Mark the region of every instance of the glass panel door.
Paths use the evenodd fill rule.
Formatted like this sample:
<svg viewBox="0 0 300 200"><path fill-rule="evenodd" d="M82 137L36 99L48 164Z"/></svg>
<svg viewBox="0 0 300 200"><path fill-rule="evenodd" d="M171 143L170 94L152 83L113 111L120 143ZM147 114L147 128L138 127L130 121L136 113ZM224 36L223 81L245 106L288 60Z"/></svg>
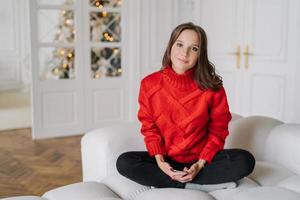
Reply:
<svg viewBox="0 0 300 200"><path fill-rule="evenodd" d="M92 79L99 79L103 77L116 77L122 75L121 58L121 10L122 0L90 0L90 10L89 14L90 32L90 37L91 75Z"/></svg>
<svg viewBox="0 0 300 200"><path fill-rule="evenodd" d="M75 25L75 10L74 8L75 0L56 0L52 1L38 0L37 3L38 10L37 11L37 15L38 47L39 71L40 79L44 80L51 79L71 79L75 78L75 49L74 45L75 41Z"/></svg>

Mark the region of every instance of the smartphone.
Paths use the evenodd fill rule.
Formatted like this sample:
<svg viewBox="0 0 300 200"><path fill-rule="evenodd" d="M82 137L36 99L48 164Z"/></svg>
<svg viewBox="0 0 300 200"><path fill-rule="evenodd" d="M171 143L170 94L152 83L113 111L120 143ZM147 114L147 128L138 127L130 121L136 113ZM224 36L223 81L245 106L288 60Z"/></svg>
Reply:
<svg viewBox="0 0 300 200"><path fill-rule="evenodd" d="M172 169L172 171L179 175L186 175L187 173L188 172L178 170Z"/></svg>

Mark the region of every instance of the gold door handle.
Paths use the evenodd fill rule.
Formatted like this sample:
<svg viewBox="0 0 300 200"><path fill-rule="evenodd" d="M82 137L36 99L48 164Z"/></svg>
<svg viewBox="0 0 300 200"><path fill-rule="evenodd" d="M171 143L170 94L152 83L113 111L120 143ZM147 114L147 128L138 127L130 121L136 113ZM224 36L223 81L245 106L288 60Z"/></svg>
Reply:
<svg viewBox="0 0 300 200"><path fill-rule="evenodd" d="M239 69L240 68L240 64L241 50L240 45L238 45L236 51L237 52L229 53L237 56L236 57L236 68Z"/></svg>
<svg viewBox="0 0 300 200"><path fill-rule="evenodd" d="M243 54L245 57L245 68L248 69L249 65L248 61L249 63L249 56L252 55L253 55L253 54L249 52L249 45L246 45L245 50Z"/></svg>

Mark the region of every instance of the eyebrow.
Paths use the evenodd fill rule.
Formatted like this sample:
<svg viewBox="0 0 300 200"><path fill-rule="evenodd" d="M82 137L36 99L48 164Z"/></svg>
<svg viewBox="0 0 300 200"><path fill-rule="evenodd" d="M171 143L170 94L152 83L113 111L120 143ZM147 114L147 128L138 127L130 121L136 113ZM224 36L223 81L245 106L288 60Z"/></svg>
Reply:
<svg viewBox="0 0 300 200"><path fill-rule="evenodd" d="M184 42L180 40L176 40L176 42L180 42L184 43ZM200 45L194 44L192 45L195 46L200 47Z"/></svg>

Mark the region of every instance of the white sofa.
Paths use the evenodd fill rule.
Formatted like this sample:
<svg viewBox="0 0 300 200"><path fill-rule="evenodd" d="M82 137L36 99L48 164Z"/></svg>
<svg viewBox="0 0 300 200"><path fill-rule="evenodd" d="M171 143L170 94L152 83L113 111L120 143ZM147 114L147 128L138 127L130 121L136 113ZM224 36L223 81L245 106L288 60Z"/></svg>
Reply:
<svg viewBox="0 0 300 200"><path fill-rule="evenodd" d="M152 188L140 185L121 176L117 173L115 165L117 157L123 152L133 150L145 150L143 139L139 132L139 123L125 123L92 131L88 133L82 138L82 144L83 182L62 187L49 191L41 197L15 197L6 199L13 200L103 200L129 199L140 200L163 200L167 199L178 200L255 200L266 200L270 199L275 200L300 200L300 125L294 124L285 124L275 119L258 116L254 116L242 118L234 114L234 119L229 123L230 134L226 141L225 148L242 148L252 152L256 159L256 165L253 173L249 176L239 181L239 185L236 189L220 190L209 193L193 190L169 188L162 189Z"/></svg>

